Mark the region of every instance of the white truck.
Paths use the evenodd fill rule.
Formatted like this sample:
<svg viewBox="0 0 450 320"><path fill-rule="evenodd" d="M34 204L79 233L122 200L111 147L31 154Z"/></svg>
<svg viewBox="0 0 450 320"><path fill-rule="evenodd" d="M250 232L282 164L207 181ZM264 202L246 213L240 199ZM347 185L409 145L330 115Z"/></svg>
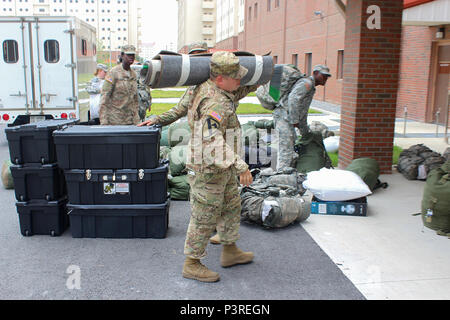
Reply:
<svg viewBox="0 0 450 320"><path fill-rule="evenodd" d="M77 118L86 122L88 107L80 105L80 100L84 100L85 105L89 103L88 96L81 84L89 81L96 69L96 29L88 24L74 17L39 16L41 17L0 17L0 39L3 55L0 59L0 124L17 125L51 118L58 119L73 119Z"/></svg>

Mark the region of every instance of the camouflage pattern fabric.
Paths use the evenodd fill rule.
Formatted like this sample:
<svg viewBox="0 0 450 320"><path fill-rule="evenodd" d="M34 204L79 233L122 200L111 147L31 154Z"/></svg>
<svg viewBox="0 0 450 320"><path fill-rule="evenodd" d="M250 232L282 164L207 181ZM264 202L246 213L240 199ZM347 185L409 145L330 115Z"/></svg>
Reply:
<svg viewBox="0 0 450 320"><path fill-rule="evenodd" d="M450 147L449 147L444 151L443 156L444 157L446 161L450 160Z"/></svg>
<svg viewBox="0 0 450 320"><path fill-rule="evenodd" d="M333 133L335 132L329 131L329 129L326 125L319 121L312 121L312 122L309 127L312 132L319 132L322 136L325 139L331 136L332 136L336 135Z"/></svg>
<svg viewBox="0 0 450 320"><path fill-rule="evenodd" d="M310 214L310 203L301 197L306 192L301 183L306 180L306 175L298 174L294 168L286 169L275 172L270 168L263 170L255 176L255 181L251 186L242 188L241 193L241 197L242 201L241 220L257 224L267 228L281 228L293 223L306 220Z"/></svg>
<svg viewBox="0 0 450 320"><path fill-rule="evenodd" d="M196 86L190 86L185 92L176 106L160 115L155 118L157 124L164 126L166 126L170 124L187 115L188 111L189 105L191 105L193 101L194 91L195 93Z"/></svg>
<svg viewBox="0 0 450 320"><path fill-rule="evenodd" d="M191 189L190 195L192 211L190 222L188 227L184 250L184 254L194 259L198 259L202 258L207 254L205 249L210 237L216 228L222 244L234 244L239 238L240 215L241 209L241 200L238 189L237 173L235 169L221 171L218 173L207 173L195 172L194 175L188 173L188 179Z"/></svg>
<svg viewBox="0 0 450 320"><path fill-rule="evenodd" d="M143 83L139 79L138 82L138 86L137 86L139 101L139 107L138 112L140 120L143 121L145 120L147 111L150 107L152 103L152 99L151 95L150 88Z"/></svg>
<svg viewBox="0 0 450 320"><path fill-rule="evenodd" d="M209 80L199 85L188 110L188 120L191 130L191 136L188 146L187 168L189 169L188 178L190 186L190 197L192 212L185 243L184 254L198 260L206 255L205 248L214 229L218 232L222 244L232 244L237 241L240 222L241 202L239 194L237 176L248 170L248 165L241 159L240 124L236 114L237 101L256 89L252 86L239 88L233 92L227 92L217 87L213 81ZM227 54L229 61L220 52L213 54L211 61L211 67L214 61L223 71L234 69L236 56ZM231 66L227 69L227 63ZM238 73L242 72L239 67Z"/></svg>
<svg viewBox="0 0 450 320"><path fill-rule="evenodd" d="M277 169L280 169L288 167L294 167L298 156L294 149L295 143L297 139L297 135L295 129L292 124L285 120L286 119L281 118L274 114L274 124L277 131L278 137L278 142L277 165Z"/></svg>
<svg viewBox="0 0 450 320"><path fill-rule="evenodd" d="M249 86L241 87L237 90L233 92L227 92L219 88L210 79L199 86L198 91L194 97L193 102L189 107L188 114L188 120L191 131L191 135L188 152L187 167L193 171L206 172L214 172L232 167L236 168L238 174L245 172L248 168L247 164L241 159L242 152L241 143L241 127L236 112L237 105L236 101L238 101L249 93L256 90L256 86ZM215 150L220 150L220 154L216 154Z"/></svg>
<svg viewBox="0 0 450 320"><path fill-rule="evenodd" d="M239 62L239 58L234 55L233 53L224 51L220 51L213 54L210 61L210 70L213 75L223 75L235 79L242 79L246 75L248 71L245 67L241 66Z"/></svg>
<svg viewBox="0 0 450 320"><path fill-rule="evenodd" d="M117 65L107 73L104 84L102 88L102 93L100 105L100 125L137 125L139 122L139 113L138 115L139 102L137 86L137 78L136 73L132 70L128 71L124 70L122 65Z"/></svg>
<svg viewBox="0 0 450 320"><path fill-rule="evenodd" d="M313 77L305 77L296 82L289 94L281 98L279 105L274 111L273 114L275 124L275 128L278 132L279 140L277 168L290 167L294 166L296 158L297 157L294 151L294 147L297 136L293 124L299 124L299 130L301 135L305 135L310 131L307 122L308 111L315 92L316 91Z"/></svg>
<svg viewBox="0 0 450 320"><path fill-rule="evenodd" d="M293 65L275 65L273 75L271 81L268 83L259 87L256 92L257 97L263 107L269 110L272 110L276 108L278 103L285 95L289 93L294 84L301 78L306 76L302 73Z"/></svg>
<svg viewBox="0 0 450 320"><path fill-rule="evenodd" d="M5 160L2 166L1 176L2 178L2 182L5 189L14 189L14 183L10 168L10 167L12 164L10 160Z"/></svg>
<svg viewBox="0 0 450 320"><path fill-rule="evenodd" d="M445 158L438 153L433 151L429 148L422 144L414 145L407 149L402 151L399 157L397 168L398 171L409 180L417 180L415 179L425 180L430 171L439 167L445 162Z"/></svg>

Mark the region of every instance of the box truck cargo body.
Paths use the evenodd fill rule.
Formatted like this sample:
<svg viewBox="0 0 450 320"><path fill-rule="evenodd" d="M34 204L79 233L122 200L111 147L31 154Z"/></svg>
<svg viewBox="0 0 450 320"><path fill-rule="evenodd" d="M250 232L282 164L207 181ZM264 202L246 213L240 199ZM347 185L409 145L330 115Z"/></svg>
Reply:
<svg viewBox="0 0 450 320"><path fill-rule="evenodd" d="M79 96L85 90L81 82L86 82L92 78L96 67L96 29L88 24L74 17L60 17L0 17L0 43L2 43L2 57L0 63L1 78L0 83L0 124L20 124L42 120L46 118L65 119L87 119L88 102L88 96ZM87 107L83 107L80 103L85 103Z"/></svg>

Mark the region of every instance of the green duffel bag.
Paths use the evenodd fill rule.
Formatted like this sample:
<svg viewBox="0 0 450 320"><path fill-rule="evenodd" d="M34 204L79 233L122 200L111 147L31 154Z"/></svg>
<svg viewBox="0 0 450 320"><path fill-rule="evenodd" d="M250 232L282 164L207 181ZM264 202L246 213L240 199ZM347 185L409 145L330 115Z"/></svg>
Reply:
<svg viewBox="0 0 450 320"><path fill-rule="evenodd" d="M297 161L296 168L299 173L307 173L313 171L317 171L324 167L328 168L332 167L330 159L323 143L323 138L321 133L315 132L310 132L310 133L298 139L295 145L295 151L299 154Z"/></svg>
<svg viewBox="0 0 450 320"><path fill-rule="evenodd" d="M168 131L168 143L170 147L173 147L179 145L187 145L189 141L191 133L189 125L187 121L182 121L184 122L177 122L170 125Z"/></svg>
<svg viewBox="0 0 450 320"><path fill-rule="evenodd" d="M244 141L244 145L248 146L251 145L256 145L258 141L259 137L259 133L258 130L254 124L250 122L246 123L241 126L241 131L242 141Z"/></svg>
<svg viewBox="0 0 450 320"><path fill-rule="evenodd" d="M171 148L166 146L160 146L160 159L168 159L169 155L171 151Z"/></svg>
<svg viewBox="0 0 450 320"><path fill-rule="evenodd" d="M168 135L168 131L169 127L167 126L166 126L162 128L160 142L160 146L170 147L169 146Z"/></svg>
<svg viewBox="0 0 450 320"><path fill-rule="evenodd" d="M168 180L170 197L173 200L189 200L190 185L189 184L187 179L187 175L181 175L183 176L179 176L173 177Z"/></svg>
<svg viewBox="0 0 450 320"><path fill-rule="evenodd" d="M10 167L12 164L10 160L6 160L3 164L1 174L2 178L2 182L5 189L14 189L14 183L10 168Z"/></svg>
<svg viewBox="0 0 450 320"><path fill-rule="evenodd" d="M422 201L421 212L423 222L426 227L436 231L440 235L450 236L450 160L448 160L440 167L431 171L427 178Z"/></svg>
<svg viewBox="0 0 450 320"><path fill-rule="evenodd" d="M257 129L273 129L274 127L274 122L273 120L265 119L259 119L261 120L257 120L254 124Z"/></svg>
<svg viewBox="0 0 450 320"><path fill-rule="evenodd" d="M172 148L168 156L169 162L169 171L170 175L175 176L173 177L178 176L185 175L186 173L186 168L187 154L188 146L186 145L179 145Z"/></svg>
<svg viewBox="0 0 450 320"><path fill-rule="evenodd" d="M387 183L381 183L379 179L380 171L379 165L376 160L369 158L360 158L352 161L352 163L345 170L351 171L359 175L366 184L367 184L371 191L373 191L381 187L385 188L389 187Z"/></svg>

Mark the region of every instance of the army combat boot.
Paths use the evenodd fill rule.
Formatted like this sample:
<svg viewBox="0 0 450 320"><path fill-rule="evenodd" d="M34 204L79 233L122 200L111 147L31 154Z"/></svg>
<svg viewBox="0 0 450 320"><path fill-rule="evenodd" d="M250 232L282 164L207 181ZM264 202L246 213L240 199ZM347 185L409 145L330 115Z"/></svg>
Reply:
<svg viewBox="0 0 450 320"><path fill-rule="evenodd" d="M220 244L220 238L217 232L215 236L214 234L214 236L210 238L210 243L213 244Z"/></svg>
<svg viewBox="0 0 450 320"><path fill-rule="evenodd" d="M223 246L223 250L221 256L221 263L222 267L230 267L239 264L244 264L249 263L253 260L254 256L255 255L251 252L245 252L240 249L235 245L237 244L233 244L229 245L225 245Z"/></svg>
<svg viewBox="0 0 450 320"><path fill-rule="evenodd" d="M193 259L187 256L184 264L182 273L183 277L200 281L205 282L217 282L220 278L219 274L210 270L205 266L201 263L199 259Z"/></svg>

